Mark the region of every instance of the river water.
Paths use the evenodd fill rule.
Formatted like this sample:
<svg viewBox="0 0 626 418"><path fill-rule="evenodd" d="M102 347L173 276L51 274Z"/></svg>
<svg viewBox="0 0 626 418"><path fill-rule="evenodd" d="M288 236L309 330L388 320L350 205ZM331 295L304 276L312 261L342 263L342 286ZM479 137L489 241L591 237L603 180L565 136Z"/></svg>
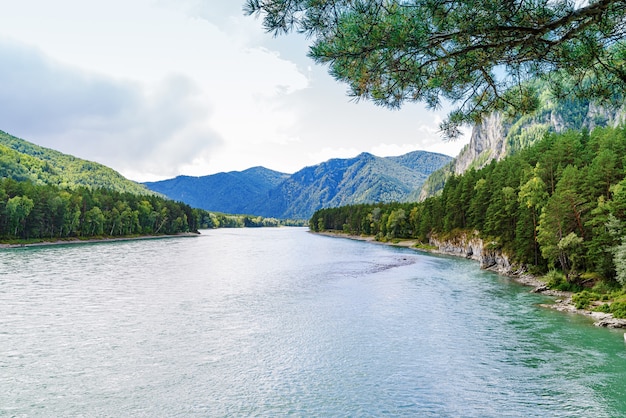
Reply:
<svg viewBox="0 0 626 418"><path fill-rule="evenodd" d="M204 231L200 237L10 249L0 251L0 416L258 416L613 417L626 416L626 348L622 332L594 328L587 318L542 309L538 304L549 300L494 274L479 270L476 262L421 254L411 250L314 235L301 228L229 229Z"/></svg>

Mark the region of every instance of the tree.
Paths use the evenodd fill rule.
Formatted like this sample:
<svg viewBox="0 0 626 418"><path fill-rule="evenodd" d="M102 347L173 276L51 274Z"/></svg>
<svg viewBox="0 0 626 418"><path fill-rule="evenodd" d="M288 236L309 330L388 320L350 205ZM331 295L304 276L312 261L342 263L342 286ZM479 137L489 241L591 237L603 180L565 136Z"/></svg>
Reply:
<svg viewBox="0 0 626 418"><path fill-rule="evenodd" d="M405 210L399 208L399 209L391 211L387 220L387 237L391 239L399 237L406 237L406 232L407 226L406 221L407 219Z"/></svg>
<svg viewBox="0 0 626 418"><path fill-rule="evenodd" d="M542 254L553 267L557 261L568 278L571 261L569 257L570 251L574 244L578 245L578 238L583 241L586 235L583 215L588 209L588 203L579 192L579 182L581 181L579 171L576 167L570 165L565 168L561 178L557 184L555 192L546 202L539 219L537 240L541 247ZM567 236L574 232L575 239Z"/></svg>
<svg viewBox="0 0 626 418"><path fill-rule="evenodd" d="M9 224L11 229L15 229L13 235L17 237L20 229L23 231L25 226L26 219L30 213L34 206L33 200L26 196L16 196L7 200L5 208Z"/></svg>
<svg viewBox="0 0 626 418"><path fill-rule="evenodd" d="M105 217L103 213L99 207L94 207L85 213L85 226L86 228L85 235L90 236L96 236L104 234L104 227Z"/></svg>
<svg viewBox="0 0 626 418"><path fill-rule="evenodd" d="M353 97L369 99L380 105L396 108L406 101L425 101L430 108L438 108L444 99L460 104L441 126L449 137L458 135L460 124L478 121L483 114L499 110L525 112L536 109L538 100L534 90L526 81L538 77L549 78L556 94L565 95L570 89L579 96L609 100L623 94L626 87L626 48L621 42L626 32L626 0L595 0L583 1L561 0L461 0L246 0L245 13L263 16L264 29L277 35L296 30L314 39L309 54L318 63L328 64L330 73L338 80L347 83Z"/></svg>
<svg viewBox="0 0 626 418"><path fill-rule="evenodd" d="M616 278L619 283L624 287L626 287L626 240L623 240L622 243L613 249L614 256L614 260L616 271Z"/></svg>
<svg viewBox="0 0 626 418"><path fill-rule="evenodd" d="M613 225L619 226L619 221L614 216L610 214L610 205L603 196L599 196L598 200L595 208L590 211L589 219L585 224L591 231L591 238L586 242L587 254L587 258L593 270L601 275L606 279L612 279L615 273L613 261L612 250L620 241L622 234L621 230L614 234L612 228Z"/></svg>
<svg viewBox="0 0 626 418"><path fill-rule="evenodd" d="M533 235L533 242L534 264L537 265L539 261L539 255L537 237L537 233L538 219L541 211L548 197L545 184L538 174L540 167L538 163L533 172L534 175L525 183L521 186L518 196L519 203L525 208L530 211L532 219Z"/></svg>

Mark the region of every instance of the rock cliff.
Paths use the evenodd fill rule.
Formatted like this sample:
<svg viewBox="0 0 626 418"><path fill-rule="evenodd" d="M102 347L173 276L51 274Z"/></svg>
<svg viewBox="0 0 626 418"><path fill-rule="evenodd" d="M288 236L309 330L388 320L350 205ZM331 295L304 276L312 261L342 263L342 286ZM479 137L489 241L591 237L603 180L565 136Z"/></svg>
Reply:
<svg viewBox="0 0 626 418"><path fill-rule="evenodd" d="M445 239L441 239L433 235L430 239L429 244L437 248L434 252L444 254L462 257L478 261L482 269L488 269L504 275L516 274L508 256L501 251L496 243L485 243L479 236L479 232L475 231L472 233L462 233L450 238Z"/></svg>
<svg viewBox="0 0 626 418"><path fill-rule="evenodd" d="M475 231L471 233L465 232L445 239L441 239L435 236L431 236L429 244L437 248L430 251L435 253L467 258L478 261L482 269L486 269L509 277L521 284L533 287L533 292L558 297L554 303L542 304L542 306L560 311L581 314L592 317L595 325L600 327L617 328L626 328L626 319L617 319L610 314L582 309L577 309L572 300L572 293L560 291L551 290L542 282L532 275L527 274L523 266L516 266L512 264L508 256L499 249L496 243L485 243L479 236L479 232Z"/></svg>
<svg viewBox="0 0 626 418"><path fill-rule="evenodd" d="M604 108L587 101L567 102L553 102L546 99L544 105L532 115L526 115L513 118L508 118L499 113L491 114L483 118L481 122L473 127L469 142L454 160L432 174L424 184L419 194L419 201L438 193L443 187L447 178L454 174L459 175L472 168L479 169L483 167L493 160L500 160L513 153L532 144L543 137L547 132L562 132L569 129L592 129L605 126L616 126L625 120L626 112L624 108L614 109Z"/></svg>

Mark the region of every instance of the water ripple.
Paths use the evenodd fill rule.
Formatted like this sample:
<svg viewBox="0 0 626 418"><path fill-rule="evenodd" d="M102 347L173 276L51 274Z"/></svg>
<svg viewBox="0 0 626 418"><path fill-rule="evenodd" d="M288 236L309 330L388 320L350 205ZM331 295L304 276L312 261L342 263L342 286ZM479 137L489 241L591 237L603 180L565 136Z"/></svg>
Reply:
<svg viewBox="0 0 626 418"><path fill-rule="evenodd" d="M621 334L591 327L586 320L537 308L542 298L499 277L482 271L471 261L421 255L412 251L311 235L300 229L208 230L198 239L144 241L17 249L0 251L0 416L390 416L461 417L618 416L626 414L625 348Z"/></svg>

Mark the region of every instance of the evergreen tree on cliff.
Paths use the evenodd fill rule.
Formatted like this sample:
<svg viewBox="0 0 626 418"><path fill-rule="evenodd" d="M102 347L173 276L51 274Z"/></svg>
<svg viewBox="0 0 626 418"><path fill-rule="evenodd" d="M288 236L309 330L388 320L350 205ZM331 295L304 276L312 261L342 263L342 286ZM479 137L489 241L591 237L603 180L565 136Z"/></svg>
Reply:
<svg viewBox="0 0 626 418"><path fill-rule="evenodd" d="M298 30L313 39L309 54L317 63L328 64L330 73L337 79L348 84L351 96L371 100L380 105L395 108L407 101L425 102L430 108L438 108L445 100L457 104L441 127L447 136L456 137L462 124L477 122L484 114L502 110L514 114L532 111L539 105L536 94L528 80L538 77L548 81L557 97L584 97L594 99L604 104L619 103L626 90L626 46L623 42L626 31L626 0L473 0L459 1L437 0L246 0L245 13L262 16L265 29L276 35Z"/></svg>

